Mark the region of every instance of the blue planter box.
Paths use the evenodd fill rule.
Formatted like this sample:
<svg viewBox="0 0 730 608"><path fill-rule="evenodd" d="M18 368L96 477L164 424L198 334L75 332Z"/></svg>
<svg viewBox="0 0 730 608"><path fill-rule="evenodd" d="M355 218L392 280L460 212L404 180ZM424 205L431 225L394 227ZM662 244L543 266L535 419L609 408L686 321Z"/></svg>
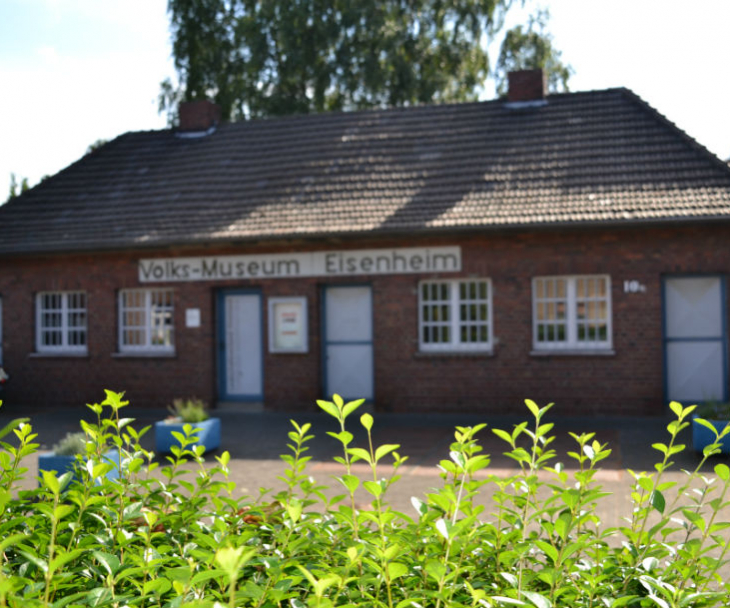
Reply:
<svg viewBox="0 0 730 608"><path fill-rule="evenodd" d="M159 421L155 423L155 450L159 453L169 453L173 446L180 446L179 441L171 434L174 431L184 434L183 430L184 424L190 424L193 429L201 429L193 434L199 438L195 445L203 445L207 451L218 449L221 443L221 426L219 418L210 418L204 421L196 423L183 423L163 421ZM188 450L192 447L188 445Z"/></svg>
<svg viewBox="0 0 730 608"><path fill-rule="evenodd" d="M693 446L694 450L701 453L705 447L715 442L715 437L711 430L697 423L693 416L692 427L692 432ZM730 454L730 435L726 435L720 442L721 448L721 453L726 454ZM728 420L708 420L718 432L721 432L730 421Z"/></svg>
<svg viewBox="0 0 730 608"><path fill-rule="evenodd" d="M59 476L69 471L73 471L76 460L75 456L69 455L57 455L53 452L40 453L38 457L38 467L39 473L44 470L47 471L56 471L57 475ZM118 465L120 456L118 450L112 450L104 454L104 459L115 466L114 468L106 474L106 479L119 479ZM73 477L78 480L78 476Z"/></svg>

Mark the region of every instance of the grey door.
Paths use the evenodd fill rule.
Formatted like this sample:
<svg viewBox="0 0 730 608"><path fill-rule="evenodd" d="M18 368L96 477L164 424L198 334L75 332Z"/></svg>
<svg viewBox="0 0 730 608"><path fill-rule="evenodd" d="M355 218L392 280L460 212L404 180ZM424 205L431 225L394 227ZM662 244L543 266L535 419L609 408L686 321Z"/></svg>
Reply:
<svg viewBox="0 0 730 608"><path fill-rule="evenodd" d="M725 318L726 312L723 280L720 276L670 277L664 280L664 318L666 399L679 401L686 405L711 400L727 401L727 339Z"/></svg>
<svg viewBox="0 0 730 608"><path fill-rule="evenodd" d="M325 389L327 398L336 393L347 399L364 398L371 401L374 396L373 351L372 295L370 286L349 286L345 287L327 287L324 291L324 359Z"/></svg>
<svg viewBox="0 0 730 608"><path fill-rule="evenodd" d="M259 293L242 290L231 290L220 293L218 310L219 320L219 392L221 399L237 401L261 401L263 397L263 360L261 298Z"/></svg>

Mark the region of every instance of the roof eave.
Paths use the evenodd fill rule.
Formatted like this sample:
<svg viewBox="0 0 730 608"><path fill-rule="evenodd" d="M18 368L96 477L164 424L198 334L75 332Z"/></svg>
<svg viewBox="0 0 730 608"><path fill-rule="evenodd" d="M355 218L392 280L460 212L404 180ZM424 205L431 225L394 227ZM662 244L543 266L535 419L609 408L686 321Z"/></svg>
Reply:
<svg viewBox="0 0 730 608"><path fill-rule="evenodd" d="M717 214L698 216L677 216L661 218L643 218L600 220L539 222L427 227L416 230L409 228L315 232L268 235L254 235L212 239L203 237L196 239L178 239L147 241L143 243L91 243L76 246L21 250L0 250L0 258L37 257L51 255L63 255L127 253L174 249L195 249L203 247L231 247L253 245L266 245L293 241L310 242L323 242L335 240L381 240L386 238L444 236L507 232L515 232L593 229L630 229L693 226L719 222L730 223L730 215Z"/></svg>

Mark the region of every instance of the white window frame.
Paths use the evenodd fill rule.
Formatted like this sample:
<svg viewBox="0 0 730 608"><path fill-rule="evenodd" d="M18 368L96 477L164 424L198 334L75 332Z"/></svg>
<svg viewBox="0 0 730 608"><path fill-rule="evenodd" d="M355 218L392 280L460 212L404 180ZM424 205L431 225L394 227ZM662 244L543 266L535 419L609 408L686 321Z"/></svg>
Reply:
<svg viewBox="0 0 730 608"><path fill-rule="evenodd" d="M41 353L66 354L86 354L88 350L88 305L86 292L81 290L73 291L46 291L37 293L35 305L36 311L36 352ZM46 327L43 321L45 313L56 313L61 315L61 327ZM43 344L43 334L50 330L61 332L61 344ZM60 308L44 308L43 303L46 296L55 296L60 297ZM70 314L84 312L84 326L71 326L70 321ZM70 344L70 335L71 331L84 333L84 345ZM83 295L84 301L83 308L71 308L69 301L71 296Z"/></svg>
<svg viewBox="0 0 730 608"><path fill-rule="evenodd" d="M534 277L532 283L533 347L535 351L559 352L564 351L579 353L584 352L588 353L612 350L612 297L611 280L609 275L555 275ZM565 341L542 342L538 341L538 311L537 282L541 280L555 280L557 279L566 281L566 295L565 299L566 311L566 318L565 323L567 336ZM600 280L605 281L606 289L606 340L580 341L578 337L578 328L579 322L577 310L578 306L577 283L580 279ZM605 299L592 297L591 301L601 301ZM550 300L555 301L559 299L555 297Z"/></svg>
<svg viewBox="0 0 730 608"><path fill-rule="evenodd" d="M494 341L492 282L490 278L469 278L467 279L436 279L421 281L418 285L418 323L419 351L424 352L492 352ZM487 287L486 303L487 307L487 318L486 323L488 334L488 340L484 342L461 342L461 326L470 321L462 321L460 317L460 308L461 300L459 292L459 286L465 283L485 283ZM430 343L424 341L424 306L423 291L424 285L435 285L448 285L449 292L447 301L450 311L450 317L448 323L450 330L450 342Z"/></svg>
<svg viewBox="0 0 730 608"><path fill-rule="evenodd" d="M174 290L170 288L163 288L159 289L153 288L121 289L118 294L118 311L119 315L118 324L119 331L118 338L118 347L120 353L161 353L170 354L175 352ZM162 312L171 315L172 322L169 328L169 344L154 344L152 339L155 329L153 321L155 310L152 303L153 294L172 294L171 306L160 307ZM130 307L125 306L125 295L133 293L144 294L144 305L141 309L144 313L144 326L125 326L125 313ZM128 329L144 330L144 344L125 344L125 332Z"/></svg>

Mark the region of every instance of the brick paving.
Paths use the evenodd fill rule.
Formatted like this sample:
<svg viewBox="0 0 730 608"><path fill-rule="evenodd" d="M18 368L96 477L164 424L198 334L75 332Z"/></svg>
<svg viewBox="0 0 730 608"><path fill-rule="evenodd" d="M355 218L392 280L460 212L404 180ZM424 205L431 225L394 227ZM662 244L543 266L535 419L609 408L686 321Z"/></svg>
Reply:
<svg viewBox="0 0 730 608"><path fill-rule="evenodd" d="M307 471L317 482L330 486L329 495L340 493L339 484L333 478L343 472L342 466L333 461L333 457L342 454L338 442L325 433L338 430L334 420L314 410L309 414L219 412L222 422L222 449L231 453L231 479L237 483L239 495L259 496L259 488L270 488L275 491L284 487L278 477L286 468L279 455L286 452L287 434L291 428L290 418L295 418L299 423L310 422L315 439L309 443L311 459ZM467 426L487 421L488 427L480 432L484 453L491 455L491 466L478 476L485 479L489 474L504 478L517 470L516 462L503 455L506 445L489 430L493 427L511 430L520 419L501 416L415 415L375 414L374 438L375 444L396 443L402 445L398 452L409 457L399 471L401 478L387 493L393 508L411 512L411 496L421 497L441 483L437 466L440 460L447 459L455 425ZM599 442L608 443L612 453L602 464L596 479L611 495L601 501L599 514L607 525L620 525L622 517L630 514L629 491L632 477L627 470L652 470L659 454L650 447L653 442L666 441L666 420L657 418L566 418L554 420L556 441L552 445L568 471L576 468L566 451L575 449L575 444L567 432L595 432ZM31 412L31 422L42 450L48 450L67 432L79 429L78 419L83 409ZM683 477L682 469L693 470L699 462L698 456L689 449L676 457L669 479L679 482ZM131 410L124 413L136 419L134 426L138 429L164 417L165 411ZM355 434L353 445L366 447L367 439L354 415L349 430ZM34 487L38 456L30 456L25 464L29 469L25 487ZM0 425L23 413L21 408L7 407L0 410ZM371 474L366 464L358 463L354 468L355 473L365 478ZM152 450L152 429L142 440L145 447ZM725 456L713 459L704 469L711 470L716 462L729 462ZM206 455L206 462L215 463L215 452ZM681 438L684 443L692 443L686 430ZM380 473L386 477L391 472L387 463ZM489 502L489 491L485 490L482 499ZM368 498L361 496L362 505Z"/></svg>

